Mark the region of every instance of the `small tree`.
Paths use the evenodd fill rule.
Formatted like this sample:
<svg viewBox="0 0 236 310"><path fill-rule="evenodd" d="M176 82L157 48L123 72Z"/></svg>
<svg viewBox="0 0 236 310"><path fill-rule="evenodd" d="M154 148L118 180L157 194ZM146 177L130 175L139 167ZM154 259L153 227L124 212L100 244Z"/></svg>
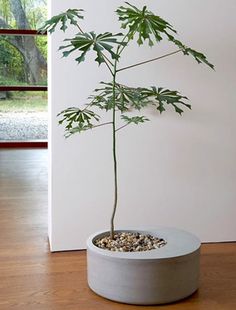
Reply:
<svg viewBox="0 0 236 310"><path fill-rule="evenodd" d="M127 112L131 110L136 110L140 111L143 107L151 106L155 107L160 113L164 112L166 105L172 106L177 113L181 115L184 107L191 109L191 105L187 103L187 97L182 95L177 91L155 86L149 87L130 87L117 82L117 76L120 72L158 60L181 52L185 55L191 56L199 63L203 63L213 69L214 67L207 59L205 55L191 48L186 46L180 41L176 39L177 32L168 22L148 10L145 5L141 10L125 1L126 6L120 6L116 11L124 33L115 33L108 32L97 34L93 31L89 32L84 32L79 22L83 17L83 9L68 9L66 12L53 17L44 24L39 30L53 32L59 23L62 31L66 31L68 22L77 28L79 32L72 38L65 39L66 45L60 47L64 57L77 53L75 61L79 64L85 60L89 51L93 50L96 54L95 60L99 65L104 64L110 73L112 80L109 82L101 82L101 87L95 90L93 95L90 96L85 108L71 107L59 113L61 117L59 124L65 123L65 136L69 137L74 134L78 133L101 126L111 126L113 138L112 149L113 149L114 177L114 202L111 219L110 228L110 237L114 239L114 221L117 208L118 194L117 169L117 159L116 136L118 131L131 124L139 124L148 121L147 116L128 116ZM119 67L119 61L124 50L128 47L130 42L136 39L139 46L144 44L146 40L151 47L160 42L164 37L175 45L178 49L170 53L151 59L140 62L123 68ZM100 123L100 116L94 112L93 108L97 108L110 112L111 116L110 122ZM124 123L120 128L117 124L117 114Z"/></svg>

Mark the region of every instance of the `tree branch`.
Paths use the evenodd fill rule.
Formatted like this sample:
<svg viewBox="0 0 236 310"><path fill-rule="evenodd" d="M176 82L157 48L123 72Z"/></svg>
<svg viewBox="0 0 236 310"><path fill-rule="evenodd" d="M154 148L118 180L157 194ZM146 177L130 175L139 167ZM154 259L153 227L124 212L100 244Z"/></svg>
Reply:
<svg viewBox="0 0 236 310"><path fill-rule="evenodd" d="M166 57L173 55L182 51L182 49L180 49L178 50L164 55L151 59L141 62L125 67L122 68L117 70L117 72L118 72L132 68L138 66L152 62Z"/></svg>
<svg viewBox="0 0 236 310"><path fill-rule="evenodd" d="M121 42L123 43L124 42L127 44L123 46L121 45L118 47L117 52L118 56L120 56L123 51L127 46L130 40L129 38L126 43L125 41L127 37L128 39L128 32L123 38ZM121 49L121 50L118 49L122 48ZM119 71L118 69L117 72Z"/></svg>
<svg viewBox="0 0 236 310"><path fill-rule="evenodd" d="M80 27L78 23L76 23L77 28L78 28L81 33L85 33L84 32L81 27Z"/></svg>
<svg viewBox="0 0 236 310"><path fill-rule="evenodd" d="M105 123L104 123L97 125L92 126L91 129L102 126L106 125L113 124L112 122L107 122Z"/></svg>
<svg viewBox="0 0 236 310"><path fill-rule="evenodd" d="M126 124L116 129L116 133L119 129L120 130L124 128L129 125L131 124L129 123Z"/></svg>

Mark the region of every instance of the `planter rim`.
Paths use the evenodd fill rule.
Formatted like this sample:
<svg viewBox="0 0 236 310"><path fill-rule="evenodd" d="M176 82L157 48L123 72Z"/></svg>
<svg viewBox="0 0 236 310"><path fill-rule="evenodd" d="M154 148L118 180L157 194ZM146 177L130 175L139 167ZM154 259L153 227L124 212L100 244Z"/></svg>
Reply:
<svg viewBox="0 0 236 310"><path fill-rule="evenodd" d="M147 260L158 259L164 259L184 256L194 252L200 248L201 244L200 240L193 234L183 230L175 228L167 227L160 227L153 229L148 228L126 229L117 229L116 232L137 232L146 234L150 234L157 237L162 238L168 243L160 248L147 251L139 252L115 252L108 250L102 249L95 246L93 242L97 237L101 237L109 233L109 231L105 230L97 232L91 235L87 240L87 250L91 251L99 255L103 255L111 258L130 259L143 259Z"/></svg>

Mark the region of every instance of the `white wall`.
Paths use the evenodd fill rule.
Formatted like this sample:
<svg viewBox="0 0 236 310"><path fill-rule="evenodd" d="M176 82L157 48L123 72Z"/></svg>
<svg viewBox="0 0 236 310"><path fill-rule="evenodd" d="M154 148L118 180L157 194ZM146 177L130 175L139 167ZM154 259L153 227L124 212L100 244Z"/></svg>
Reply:
<svg viewBox="0 0 236 310"><path fill-rule="evenodd" d="M215 72L202 65L195 63L193 59L179 54L163 60L127 71L120 75L120 81L126 84L143 86L156 85L178 90L189 97L192 105L192 111L186 111L182 117L173 112L151 115L152 121L136 127L132 126L120 132L118 140L119 154L119 206L116 222L117 227L144 226L153 227L161 225L180 227L198 235L202 241L223 241L236 240L236 231L235 222L236 214L235 201L236 167L235 162L236 154L235 135L236 129L235 78L236 58L235 22L236 0L209 0L205 1L185 0L165 0L151 1L131 0L136 5L148 4L150 9L169 21L179 32L180 39L188 45L205 53L216 68ZM56 114L66 107L78 105L83 106L87 98L100 81L111 80L104 67L99 68L92 60L78 66L74 61L74 57L62 59L58 49L64 36L58 32L52 38L50 87L51 91L51 120L50 141L51 163L50 190L50 238L52 251L85 248L85 240L90 233L109 227L113 196L111 133L108 127L104 127L78 135L66 140L63 136L63 128L58 126ZM68 8L80 7L86 9L86 17L82 27L88 31L96 29L98 33L107 30L117 32L119 24L113 11L123 2L119 0L108 1L76 0L59 1L52 0L52 14L56 14ZM173 51L175 47L168 44L162 44L154 49L133 47L126 53L121 65L126 65ZM70 30L65 36L69 37L73 35Z"/></svg>

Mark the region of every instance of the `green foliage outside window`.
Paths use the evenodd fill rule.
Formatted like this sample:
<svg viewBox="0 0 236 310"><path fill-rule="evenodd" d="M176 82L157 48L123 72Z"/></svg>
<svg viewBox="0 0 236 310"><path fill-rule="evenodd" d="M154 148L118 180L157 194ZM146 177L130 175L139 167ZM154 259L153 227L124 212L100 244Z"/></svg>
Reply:
<svg viewBox="0 0 236 310"><path fill-rule="evenodd" d="M47 38L44 36L37 36L29 38L24 37L0 35L0 83L3 85L18 85L31 83L35 84L39 83L42 84L46 84L46 70L47 48ZM0 0L0 29L31 29L36 30L47 18L47 9L45 0ZM37 48L37 51L29 56L27 52L34 44ZM32 67L33 63L38 66L38 70ZM35 72L32 73L33 69Z"/></svg>

